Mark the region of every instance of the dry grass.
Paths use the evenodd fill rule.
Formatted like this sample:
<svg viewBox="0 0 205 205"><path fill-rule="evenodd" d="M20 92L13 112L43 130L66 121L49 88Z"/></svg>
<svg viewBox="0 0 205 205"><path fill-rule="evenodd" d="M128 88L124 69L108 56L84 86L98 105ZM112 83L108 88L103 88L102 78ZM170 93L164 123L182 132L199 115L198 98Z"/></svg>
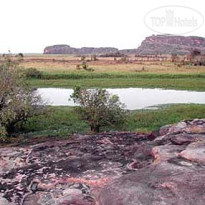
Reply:
<svg viewBox="0 0 205 205"><path fill-rule="evenodd" d="M94 68L95 72L104 73L110 73L108 72L114 73L118 72L123 73L133 73L137 72L150 73L160 73L165 74L163 73L174 74L190 74L194 73L198 74L201 73L205 73L205 66L193 66L185 65L179 66L171 62L141 62L137 61L134 57L129 58L131 62L124 63L126 62L120 62L120 58L117 58L117 61L114 60L114 58L99 58L99 56L97 61L88 61L89 67ZM24 56L24 60L21 64L23 67L28 68L33 67L45 72L54 73L63 73L76 71L76 65L80 65L81 63L80 57L78 57L67 55L39 55L37 56ZM90 57L87 57L87 60L90 60Z"/></svg>

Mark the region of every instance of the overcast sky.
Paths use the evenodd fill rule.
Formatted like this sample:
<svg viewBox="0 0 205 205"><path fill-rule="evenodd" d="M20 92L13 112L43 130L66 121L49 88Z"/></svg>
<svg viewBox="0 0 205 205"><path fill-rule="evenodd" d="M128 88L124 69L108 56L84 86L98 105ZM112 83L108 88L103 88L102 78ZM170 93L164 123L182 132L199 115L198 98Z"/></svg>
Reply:
<svg viewBox="0 0 205 205"><path fill-rule="evenodd" d="M25 53L42 53L44 48L49 45L58 44L67 44L74 47L82 47L87 46L100 47L104 47L108 46L122 49L127 48L135 48L139 46L142 40L147 36L158 33L153 31L145 25L144 20L145 15L152 10L158 7L170 5L178 5L192 8L204 16L205 12L205 0L116 0L0 0L0 53L5 53L9 50L14 53L22 52ZM203 24L200 28L185 35L200 36L205 37L205 25Z"/></svg>

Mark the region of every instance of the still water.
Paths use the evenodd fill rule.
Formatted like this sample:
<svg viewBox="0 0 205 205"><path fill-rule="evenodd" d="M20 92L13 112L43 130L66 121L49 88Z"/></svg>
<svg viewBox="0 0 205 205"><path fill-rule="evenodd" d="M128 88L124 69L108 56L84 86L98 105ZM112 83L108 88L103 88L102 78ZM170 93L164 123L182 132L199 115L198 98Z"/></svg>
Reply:
<svg viewBox="0 0 205 205"><path fill-rule="evenodd" d="M205 104L205 92L188 91L174 90L155 89L133 88L121 88L119 89L106 89L109 93L118 95L121 102L125 104L127 109L131 110L148 108L151 107L165 104L182 103L186 104L191 103L201 104ZM72 100L68 100L73 92L73 89L53 88L40 88L36 90L41 96L43 100L45 100L47 105L58 106L76 106Z"/></svg>

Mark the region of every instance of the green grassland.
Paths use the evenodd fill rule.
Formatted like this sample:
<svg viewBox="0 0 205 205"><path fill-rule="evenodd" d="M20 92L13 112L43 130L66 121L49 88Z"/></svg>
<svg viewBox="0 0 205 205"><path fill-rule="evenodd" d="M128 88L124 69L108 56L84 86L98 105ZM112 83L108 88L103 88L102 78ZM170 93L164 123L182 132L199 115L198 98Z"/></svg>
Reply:
<svg viewBox="0 0 205 205"><path fill-rule="evenodd" d="M80 86L90 88L124 88L128 87L155 88L186 90L205 91L205 66L179 66L171 62L138 62L134 61L129 63L117 63L110 59L100 59L95 62L89 62L89 67L94 68L93 72L81 70L76 70L76 65L81 63L79 59L66 56L53 56L28 57L21 63L22 69L35 68L41 72L41 77L31 77L26 79L29 84L34 88L45 87L72 88L76 86ZM55 138L60 139L69 137L75 133L82 134L90 133L89 125L78 116L74 107L48 107L48 112L42 116L36 116L29 119L24 125L21 133L17 133L20 142L32 140L37 141L49 138ZM160 106L157 110L144 110L128 111L127 121L124 125L120 125L109 127L103 127L100 131L121 131L144 132L148 132L159 129L161 126L179 122L179 121L197 118L205 118L205 105L190 104L190 105L177 104L173 105ZM13 142L16 142L16 137Z"/></svg>
<svg viewBox="0 0 205 205"><path fill-rule="evenodd" d="M197 118L205 118L205 105L196 105L192 104L188 105L180 104L175 105L168 105L159 107L159 109L155 110L142 110L130 111L128 112L127 121L124 125L120 125L111 127L105 127L100 130L103 131L124 131L143 132L147 132L159 129L161 126L165 125L179 122L181 120L187 120ZM67 137L75 133L89 133L90 131L87 122L81 120L75 111L75 107L50 107L48 112L43 116L38 116L30 118L24 126L24 132L26 136L50 136Z"/></svg>
<svg viewBox="0 0 205 205"><path fill-rule="evenodd" d="M88 56L87 59L87 66L95 70L92 72L82 70L84 69L78 70L77 66L83 64L79 57L56 55L42 55L38 56L27 56L21 64L23 69L34 68L42 72L41 78L31 78L27 81L34 87L58 87L71 88L75 86L92 87L102 87L106 88L119 87L133 87L154 88L177 89L190 90L205 91L205 66L181 65L181 64L168 61L166 62L142 62L138 61L133 57L129 57L129 61L125 63L120 61L120 58L116 60L112 58L103 58L99 57L97 61L90 61Z"/></svg>
<svg viewBox="0 0 205 205"><path fill-rule="evenodd" d="M76 86L89 87L113 88L131 87L152 88L178 89L187 90L205 91L205 74L186 74L188 75L180 74L144 74L139 75L133 74L134 75L128 74L130 75L122 74L115 75L109 74L79 74L51 75L47 75L43 76L43 79L31 79L28 81L31 86L36 87L56 87L71 88Z"/></svg>

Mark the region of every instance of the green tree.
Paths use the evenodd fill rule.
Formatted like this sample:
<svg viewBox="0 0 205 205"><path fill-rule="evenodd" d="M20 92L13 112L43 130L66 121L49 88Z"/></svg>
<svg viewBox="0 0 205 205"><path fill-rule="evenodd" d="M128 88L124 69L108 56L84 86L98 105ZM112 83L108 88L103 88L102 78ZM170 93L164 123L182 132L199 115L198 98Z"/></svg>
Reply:
<svg viewBox="0 0 205 205"><path fill-rule="evenodd" d="M73 96L72 94L71 97L74 101L76 103L80 106L76 108L82 119L87 121L89 125L92 132L98 133L99 132L101 127L106 126L111 126L124 123L126 118L126 112L124 108L124 104L121 103L118 96L109 94L105 89L83 89L77 86L74 90Z"/></svg>
<svg viewBox="0 0 205 205"><path fill-rule="evenodd" d="M0 124L0 138L3 139L10 134L16 132L16 125L19 125L24 122L30 117L36 115L41 114L43 109L40 105L42 103L40 97L26 84L24 79L22 73L18 67L18 64L10 60L6 60L0 67Z"/></svg>

